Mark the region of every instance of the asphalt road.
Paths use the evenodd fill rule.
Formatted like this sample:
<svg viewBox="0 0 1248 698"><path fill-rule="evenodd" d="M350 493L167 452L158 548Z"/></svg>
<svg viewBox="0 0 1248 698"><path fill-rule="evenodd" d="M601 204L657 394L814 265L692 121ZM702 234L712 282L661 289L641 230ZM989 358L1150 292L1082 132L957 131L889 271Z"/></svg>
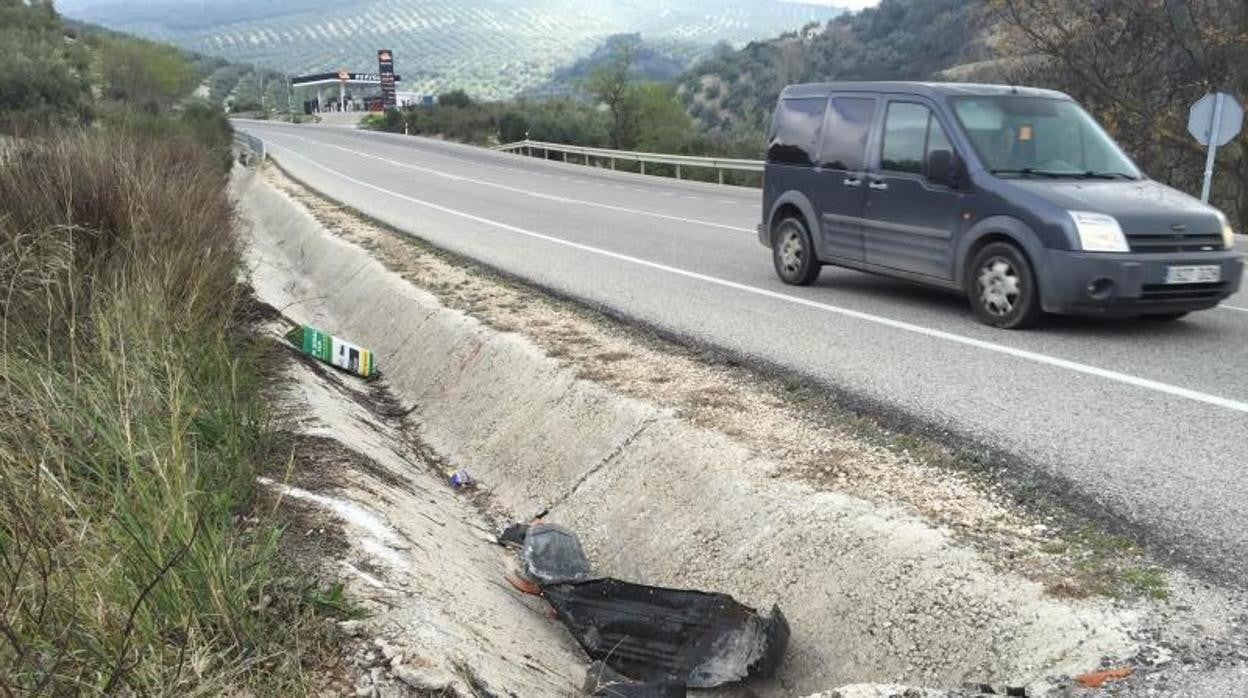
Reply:
<svg viewBox="0 0 1248 698"><path fill-rule="evenodd" d="M1020 462L1057 478L1078 503L1138 532L1162 555L1227 580L1248 580L1248 295L1242 293L1222 306L1171 324L1053 317L1036 331L998 331L975 322L964 299L909 284L828 267L813 288L781 285L754 233L760 207L758 191L633 175L527 158L437 141L339 128L238 122L237 127L265 140L271 156L301 181L335 199L435 244L552 289L701 343L793 369L853 398L881 406L1017 457Z"/></svg>

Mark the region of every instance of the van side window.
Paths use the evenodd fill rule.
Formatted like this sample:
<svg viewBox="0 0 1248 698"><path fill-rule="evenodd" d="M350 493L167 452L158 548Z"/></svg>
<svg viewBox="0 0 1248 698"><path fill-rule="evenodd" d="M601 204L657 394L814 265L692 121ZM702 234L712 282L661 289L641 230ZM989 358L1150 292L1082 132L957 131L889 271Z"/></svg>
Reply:
<svg viewBox="0 0 1248 698"><path fill-rule="evenodd" d="M894 102L889 105L885 123L881 160L881 169L889 171L925 175L924 166L930 153L937 150L953 151L953 147L939 122L928 108L919 104L903 102Z"/></svg>
<svg viewBox="0 0 1248 698"><path fill-rule="evenodd" d="M922 105L902 102L894 102L889 104L885 122L881 160L881 168L889 171L921 174L930 117L930 111Z"/></svg>
<svg viewBox="0 0 1248 698"><path fill-rule="evenodd" d="M937 118L933 115L929 122L928 135L928 144L926 150L927 155L934 151L943 150L953 153L954 148Z"/></svg>
<svg viewBox="0 0 1248 698"><path fill-rule="evenodd" d="M867 143L875 110L875 100L865 98L835 97L831 99L820 150L820 166L833 170L857 171L863 168Z"/></svg>
<svg viewBox="0 0 1248 698"><path fill-rule="evenodd" d="M781 100L774 119L767 156L767 160L771 163L809 166L813 164L816 149L823 120L826 101L824 98L796 98Z"/></svg>

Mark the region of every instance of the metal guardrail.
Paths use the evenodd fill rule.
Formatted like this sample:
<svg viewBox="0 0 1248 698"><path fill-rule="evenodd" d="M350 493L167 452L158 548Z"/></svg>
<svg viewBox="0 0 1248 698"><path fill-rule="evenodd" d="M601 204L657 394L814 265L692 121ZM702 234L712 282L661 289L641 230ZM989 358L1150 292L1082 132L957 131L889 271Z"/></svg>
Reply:
<svg viewBox="0 0 1248 698"><path fill-rule="evenodd" d="M592 148L528 140L495 146L498 151L518 153L530 156L536 151L549 160L549 153L561 153L565 162L570 154L584 158L584 165L590 165L593 158L606 163L613 171L619 161L640 163L640 174L646 174L647 163L675 166L675 178L681 179L683 167L711 168L717 171L719 183L723 183L725 171L750 172L763 173L765 163L761 161L742 159L703 157Z"/></svg>
<svg viewBox="0 0 1248 698"><path fill-rule="evenodd" d="M259 161L262 162L267 158L267 150L264 141L252 135L235 130L234 135L235 141L239 143L251 151L257 156Z"/></svg>

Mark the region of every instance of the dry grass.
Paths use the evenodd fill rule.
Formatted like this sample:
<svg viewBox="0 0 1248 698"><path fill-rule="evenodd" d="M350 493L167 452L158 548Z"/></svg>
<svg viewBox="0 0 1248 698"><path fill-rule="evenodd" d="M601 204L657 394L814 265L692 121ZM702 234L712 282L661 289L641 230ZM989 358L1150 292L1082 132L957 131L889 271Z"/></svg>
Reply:
<svg viewBox="0 0 1248 698"><path fill-rule="evenodd" d="M0 687L9 694L218 692L231 689L282 690L298 683L298 658L284 652L303 612L271 588L269 563L277 529L243 515L251 499L254 471L269 454L259 354L241 331L235 283L238 253L222 161L195 141L175 136L148 138L93 132L18 143L0 156Z"/></svg>

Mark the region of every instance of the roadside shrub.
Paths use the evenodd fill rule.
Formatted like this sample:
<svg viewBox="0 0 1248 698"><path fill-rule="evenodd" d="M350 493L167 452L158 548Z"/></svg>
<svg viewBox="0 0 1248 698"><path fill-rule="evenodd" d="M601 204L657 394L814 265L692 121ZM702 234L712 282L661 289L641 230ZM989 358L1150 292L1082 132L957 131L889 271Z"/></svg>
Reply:
<svg viewBox="0 0 1248 698"><path fill-rule="evenodd" d="M14 0L0 0L0 63L4 68L0 73L0 130L22 133L56 123L82 121L90 116L89 55L81 45L65 40L64 30L49 1L22 2Z"/></svg>
<svg viewBox="0 0 1248 698"><path fill-rule="evenodd" d="M266 670L282 676L280 653L291 619L263 609L275 532L262 526L239 528L267 442L259 362L236 327L238 251L224 171L211 152L189 137L136 138L131 132L90 131L42 141L19 141L0 156L0 351L0 685L6 694L173 693L192 688L209 693L239 687Z"/></svg>

